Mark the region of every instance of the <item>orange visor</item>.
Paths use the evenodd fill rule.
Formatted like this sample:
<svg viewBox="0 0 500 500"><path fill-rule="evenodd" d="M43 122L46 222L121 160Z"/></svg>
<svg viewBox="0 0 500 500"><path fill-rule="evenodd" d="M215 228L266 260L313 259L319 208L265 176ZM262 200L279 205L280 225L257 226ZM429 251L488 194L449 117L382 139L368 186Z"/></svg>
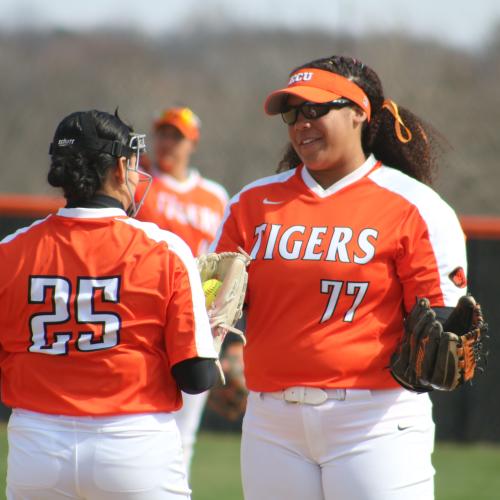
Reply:
<svg viewBox="0 0 500 500"><path fill-rule="evenodd" d="M303 68L292 74L287 87L273 92L267 97L264 107L267 114L272 115L278 114L286 109L286 103L288 95L295 95L307 101L318 103L324 103L336 100L342 97L348 99L356 104L367 113L367 120L370 121L371 113L371 108L369 100L364 91L356 84L352 81L340 75L324 70L313 68Z"/></svg>
<svg viewBox="0 0 500 500"><path fill-rule="evenodd" d="M192 110L186 107L179 108L172 108L165 110L162 114L154 123L154 128L157 129L162 126L169 125L176 127L182 134L186 138L193 141L198 141L200 134L200 128L201 124L200 120Z"/></svg>

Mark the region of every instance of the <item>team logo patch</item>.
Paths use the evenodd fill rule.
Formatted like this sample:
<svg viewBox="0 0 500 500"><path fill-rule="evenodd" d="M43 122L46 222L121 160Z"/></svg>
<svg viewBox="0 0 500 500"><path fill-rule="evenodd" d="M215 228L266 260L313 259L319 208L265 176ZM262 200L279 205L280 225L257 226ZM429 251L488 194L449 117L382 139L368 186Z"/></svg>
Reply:
<svg viewBox="0 0 500 500"><path fill-rule="evenodd" d="M465 288L467 285L467 280L464 269L462 267L458 267L452 271L449 275L450 280L459 288Z"/></svg>

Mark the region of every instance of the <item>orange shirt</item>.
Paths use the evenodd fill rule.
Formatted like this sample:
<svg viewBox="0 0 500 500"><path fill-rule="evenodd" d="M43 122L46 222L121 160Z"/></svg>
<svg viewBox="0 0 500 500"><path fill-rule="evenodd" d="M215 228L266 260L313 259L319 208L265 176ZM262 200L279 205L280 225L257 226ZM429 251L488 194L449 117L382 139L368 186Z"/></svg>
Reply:
<svg viewBox="0 0 500 500"><path fill-rule="evenodd" d="M189 246L195 256L206 253L209 245L213 240L217 229L221 221L228 198L227 194L224 188L215 182L205 179L195 170L190 170L188 178L181 183L171 176L156 171L150 189L136 218L139 220L155 222L161 228L171 231L181 237ZM140 184L136 193L136 199L140 200L144 192L144 185Z"/></svg>
<svg viewBox="0 0 500 500"><path fill-rule="evenodd" d="M64 209L17 232L0 241L0 328L2 400L6 405L44 413L71 415L113 415L133 413L175 411L182 405L180 392L171 374L171 366L191 357L215 357L199 274L189 248L175 235L159 229L156 225L139 222L126 216L123 210L116 208L90 209L89 208Z"/></svg>
<svg viewBox="0 0 500 500"><path fill-rule="evenodd" d="M376 389L397 387L387 368L390 357L403 333L403 312L411 309L417 297L429 297L432 306L454 306L465 290L456 286L451 279L456 268L466 269L465 239L455 213L434 191L397 170L382 165L370 156L362 166L326 190L317 184L304 166L257 181L246 187L230 201L221 227L212 247L214 251L235 251L239 245L252 256L249 272L245 361L246 379L249 389L256 391L274 391L297 385L327 388L361 388Z"/></svg>

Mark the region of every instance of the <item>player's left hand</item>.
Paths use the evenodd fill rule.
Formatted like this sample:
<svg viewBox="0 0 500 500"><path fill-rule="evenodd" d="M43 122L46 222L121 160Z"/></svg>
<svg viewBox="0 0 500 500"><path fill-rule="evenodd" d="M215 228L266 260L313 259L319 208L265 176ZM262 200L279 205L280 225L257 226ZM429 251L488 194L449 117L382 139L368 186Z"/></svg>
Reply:
<svg viewBox="0 0 500 500"><path fill-rule="evenodd" d="M480 305L469 295L460 298L458 303L443 326L436 319L435 313L431 308L427 298L419 299L406 319L403 339L391 358L390 367L392 376L404 387L415 392L427 392L434 389L449 391L472 379L477 371L483 371L487 353L484 348L484 342L487 338L487 326L484 321Z"/></svg>

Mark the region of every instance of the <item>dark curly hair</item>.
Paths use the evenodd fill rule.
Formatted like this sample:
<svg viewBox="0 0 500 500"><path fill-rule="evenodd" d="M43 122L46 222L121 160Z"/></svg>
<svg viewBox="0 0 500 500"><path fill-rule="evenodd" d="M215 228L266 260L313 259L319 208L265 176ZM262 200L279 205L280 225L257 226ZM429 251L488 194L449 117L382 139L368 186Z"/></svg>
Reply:
<svg viewBox="0 0 500 500"><path fill-rule="evenodd" d="M55 187L62 187L65 197L69 204L73 205L91 200L102 187L110 168L116 165L117 158L110 154L82 147L57 148L52 154L50 168L48 174L48 183ZM74 112L63 119L59 124L54 135L54 143L61 138L74 138L83 136L82 117L85 113L90 115L95 126L95 130L98 138L113 141L117 141L126 146L128 145L129 135L133 130L130 126L124 123L119 117L117 112L113 115L102 111L92 110L85 112Z"/></svg>
<svg viewBox="0 0 500 500"><path fill-rule="evenodd" d="M406 143L401 142L397 137L395 131L395 118L383 105L385 99L382 84L376 72L358 60L348 57L332 56L315 60L297 67L290 74L304 68L317 68L341 75L351 80L364 90L370 101L372 113L370 122L365 122L362 134L362 147L366 155L373 153L376 158L386 165L393 167L422 182L431 185L437 169L438 156L443 152L444 139L434 128L403 107L398 106L400 116L406 127L411 131L412 139ZM278 168L278 172L288 170L297 167L302 161L290 143L287 148Z"/></svg>

